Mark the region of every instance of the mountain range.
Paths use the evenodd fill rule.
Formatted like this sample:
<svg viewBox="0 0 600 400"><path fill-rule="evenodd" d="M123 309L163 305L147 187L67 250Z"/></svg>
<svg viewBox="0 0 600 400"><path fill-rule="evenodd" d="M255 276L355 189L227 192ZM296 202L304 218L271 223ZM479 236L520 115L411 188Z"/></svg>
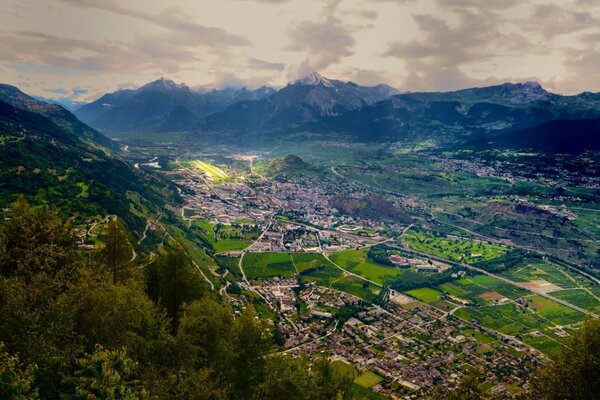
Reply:
<svg viewBox="0 0 600 400"><path fill-rule="evenodd" d="M107 94L94 101L75 110L77 117L86 123L102 131L115 132L168 132L186 130L190 129L201 121L203 117L224 109L229 105L239 101L250 100L259 100L270 95L275 91L271 88L264 87L254 90L229 88L220 90L206 90L202 88L194 90L184 84L177 84L173 81L162 78L134 90L129 89Z"/></svg>
<svg viewBox="0 0 600 400"><path fill-rule="evenodd" d="M600 94L587 92L572 96L565 96L549 92L536 82L512 83L447 92L401 92L385 84L368 87L326 78L317 73L312 73L277 90L265 86L256 90L191 88L162 78L134 90L121 90L107 95L74 111L78 118L102 132L115 133L173 132L178 131L192 132L199 140L231 142L232 138L241 143L257 143L286 137L290 134L324 138L339 137L362 142L428 142L436 146L453 146L468 143L488 146L494 143L509 143L513 146L519 146L518 140L494 141L494 138L543 126L553 121L592 120L600 117ZM594 124L582 124L557 123L562 126L570 126L574 129L593 128ZM573 137L589 137L576 132ZM531 145L530 141L524 140L523 145ZM523 135L515 134L514 139Z"/></svg>

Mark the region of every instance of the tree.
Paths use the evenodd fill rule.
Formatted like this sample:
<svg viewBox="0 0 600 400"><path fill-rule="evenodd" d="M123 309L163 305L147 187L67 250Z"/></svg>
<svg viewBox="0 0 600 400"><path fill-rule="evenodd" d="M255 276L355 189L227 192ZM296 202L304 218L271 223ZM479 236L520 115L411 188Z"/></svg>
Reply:
<svg viewBox="0 0 600 400"><path fill-rule="evenodd" d="M74 259L75 253L75 238L68 224L62 221L56 212L45 208L32 208L24 199L19 199L14 205L6 221L0 224L0 275L7 277L18 276L28 280L39 274L44 274L64 281L73 280L75 273Z"/></svg>
<svg viewBox="0 0 600 400"><path fill-rule="evenodd" d="M0 399L28 400L39 398L36 389L33 388L34 373L36 369L36 365L30 365L23 370L18 355L10 355L5 348L4 343L0 342Z"/></svg>
<svg viewBox="0 0 600 400"><path fill-rule="evenodd" d="M597 399L600 392L600 320L588 320L565 341L565 346L556 352L551 359L531 380L531 398L538 400L562 400L566 399L579 400L588 400Z"/></svg>
<svg viewBox="0 0 600 400"><path fill-rule="evenodd" d="M156 303L164 307L172 323L172 330L174 334L179 324L181 306L201 298L206 292L206 286L201 275L193 265L182 245L175 241L171 241L167 247L160 252L155 260L145 268L146 284L146 291L149 297Z"/></svg>
<svg viewBox="0 0 600 400"><path fill-rule="evenodd" d="M177 338L180 351L180 359L184 368L195 369L208 366L214 369L223 369L228 360L231 356L232 350L229 343L233 321L232 310L226 305L218 303L212 296L207 296L189 305L183 310L181 321L177 334Z"/></svg>
<svg viewBox="0 0 600 400"><path fill-rule="evenodd" d="M480 400L484 399L480 386L481 371L475 370L470 370L463 378L457 387L449 391L439 388L438 392L431 397L430 400Z"/></svg>
<svg viewBox="0 0 600 400"><path fill-rule="evenodd" d="M133 257L135 253L128 234L122 223L116 218L112 218L107 224L99 238L104 243L104 247L100 250L100 257L103 264L112 274L113 285L117 283L118 275L123 274L130 265Z"/></svg>
<svg viewBox="0 0 600 400"><path fill-rule="evenodd" d="M84 357L76 361L78 368L74 377L67 379L67 383L73 386L73 393L70 397L75 400L136 400L149 398L148 394L136 378L137 363L127 357L125 350L116 350L112 351L103 349L99 344L93 354Z"/></svg>
<svg viewBox="0 0 600 400"><path fill-rule="evenodd" d="M133 284L127 285L114 285L104 280L85 280L61 296L58 306L63 314L71 314L73 323L72 330L78 334L86 352L93 351L96 344L112 349L125 347L139 359L147 357L151 351L153 343L164 339L167 335L167 325L165 317L145 294L142 289Z"/></svg>
<svg viewBox="0 0 600 400"><path fill-rule="evenodd" d="M280 399L284 398L288 400L348 400L353 398L351 389L354 378L353 374L343 373L335 370L327 359L319 358L312 360L306 357L293 358L282 356L269 356L265 362L265 373L264 380L258 385L252 399ZM299 375L303 379L298 379Z"/></svg>

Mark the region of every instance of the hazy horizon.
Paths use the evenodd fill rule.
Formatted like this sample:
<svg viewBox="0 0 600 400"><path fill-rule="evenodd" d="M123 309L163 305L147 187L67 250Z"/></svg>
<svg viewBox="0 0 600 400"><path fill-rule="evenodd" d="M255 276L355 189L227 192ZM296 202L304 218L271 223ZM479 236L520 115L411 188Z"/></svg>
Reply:
<svg viewBox="0 0 600 400"><path fill-rule="evenodd" d="M1 4L0 78L2 82L13 84L33 95L77 101L89 101L120 88L133 88L162 77L192 86L205 85L255 88L264 85L280 87L313 71L329 78L369 85L386 83L402 91L442 91L512 82L537 81L549 91L566 94L600 90L600 74L595 67L600 59L600 2L592 0L550 1L528 1L503 0L492 3L472 0L267 0L179 1L175 2L130 0L53 0L41 5L32 0L3 0Z"/></svg>

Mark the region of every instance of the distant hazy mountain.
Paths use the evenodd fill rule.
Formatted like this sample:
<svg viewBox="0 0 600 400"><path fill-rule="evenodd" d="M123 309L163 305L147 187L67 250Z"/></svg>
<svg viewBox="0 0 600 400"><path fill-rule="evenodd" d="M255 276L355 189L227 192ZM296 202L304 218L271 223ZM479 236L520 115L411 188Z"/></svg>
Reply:
<svg viewBox="0 0 600 400"><path fill-rule="evenodd" d="M551 121L528 129L516 131L505 134L488 139L480 139L469 142L468 145L473 146L479 149L483 148L488 149L503 149L507 148L520 149L557 153L580 153L589 150L600 150L600 118L595 119L575 120L561 120Z"/></svg>
<svg viewBox="0 0 600 400"><path fill-rule="evenodd" d="M376 103L398 93L397 90L386 85L379 85L372 87L360 86L354 83L328 79L315 72L306 77L289 84L272 95L261 100L237 102L221 112L215 113L206 117L199 127L200 132L222 131L235 132L255 132L284 131L291 128L296 128L310 122L317 121L325 117L338 116L350 111Z"/></svg>
<svg viewBox="0 0 600 400"><path fill-rule="evenodd" d="M339 132L365 141L391 141L400 140L417 141L428 140L441 144L446 144L478 137L486 138L539 125L553 120L586 119L600 117L600 94L585 93L575 96L561 96L547 92L537 83L528 82L515 84L510 83L488 87L467 89L453 92L439 93L407 93L396 95L375 104L349 111L341 115L323 118L301 128L310 132Z"/></svg>
<svg viewBox="0 0 600 400"><path fill-rule="evenodd" d="M273 93L272 89L264 87L253 91L245 88L239 89L207 90L193 90L185 84L177 84L172 81L161 78L145 85L136 90L122 90L104 95L99 99L76 110L75 114L84 122L102 131L113 132L166 132L190 129L206 115L222 110L236 101L260 99Z"/></svg>
<svg viewBox="0 0 600 400"><path fill-rule="evenodd" d="M43 103L24 94L14 87L2 86L0 93L0 131L2 135L0 150L0 208L6 207L15 200L17 195L23 195L34 204L50 204L61 208L71 214L78 212L88 216L118 214L132 230L141 234L147 221L130 211L129 195L136 192L145 206L153 210L163 207L166 202L165 182L156 176L137 170L81 135L81 131L95 132L60 107Z"/></svg>
<svg viewBox="0 0 600 400"><path fill-rule="evenodd" d="M550 122L600 118L600 94L584 93L574 96L563 96L549 92L536 82L512 83L447 92L399 93L396 89L383 84L371 87L326 78L315 72L278 90L264 87L253 91L245 89L228 89L216 90L204 87L191 88L163 79L152 82L136 90L124 90L109 94L79 109L76 113L82 120L101 130L117 132L149 132L194 131L200 139L247 142L268 141L272 138L301 133L320 138L341 137L356 141L378 141L383 142L402 141L411 143L424 142L439 146L454 145L480 139L485 141L513 132L522 131L530 135L534 131L523 131Z"/></svg>
<svg viewBox="0 0 600 400"><path fill-rule="evenodd" d="M70 112L61 106L56 104L50 104L27 95L14 86L4 84L0 84L0 100L8 104L20 109L43 115L61 128L82 138L108 148L115 150L119 148L118 144L80 121Z"/></svg>
<svg viewBox="0 0 600 400"><path fill-rule="evenodd" d="M42 101L46 103L59 105L71 112L86 104L83 102L79 102L67 97L57 98L56 99L39 96L31 96L38 100Z"/></svg>

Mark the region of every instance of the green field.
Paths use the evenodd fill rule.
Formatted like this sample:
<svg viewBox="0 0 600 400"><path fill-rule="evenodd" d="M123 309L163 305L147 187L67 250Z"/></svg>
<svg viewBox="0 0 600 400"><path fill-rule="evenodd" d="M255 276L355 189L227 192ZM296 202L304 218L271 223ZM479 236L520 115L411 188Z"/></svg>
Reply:
<svg viewBox="0 0 600 400"><path fill-rule="evenodd" d="M536 295L527 297L527 303L530 308L536 311L537 314L554 324L559 325L568 325L580 322L585 318L584 314L546 298Z"/></svg>
<svg viewBox="0 0 600 400"><path fill-rule="evenodd" d="M348 293L368 301L373 301L376 297L375 291L379 291L379 288L365 281L360 279L353 276L346 276L342 278L337 280L336 280L331 284L331 288Z"/></svg>
<svg viewBox="0 0 600 400"><path fill-rule="evenodd" d="M355 383L367 389L372 387L383 381L383 378L373 372L369 370L364 370L359 376L355 378Z"/></svg>
<svg viewBox="0 0 600 400"><path fill-rule="evenodd" d="M237 226L225 224L212 225L209 221L195 221L194 226L201 229L204 233L202 236L217 253L242 250L249 246L259 235L259 228L256 226L251 227L247 226Z"/></svg>
<svg viewBox="0 0 600 400"><path fill-rule="evenodd" d="M574 305L578 306L587 310L593 311L600 312L600 301L597 296L593 295L582 289L571 289L569 290L563 290L550 293L553 296L562 300L564 300Z"/></svg>
<svg viewBox="0 0 600 400"><path fill-rule="evenodd" d="M497 339L489 335L476 330L472 328L468 328L464 330L464 334L466 335L470 335L471 336L480 342L484 344L488 344L497 341Z"/></svg>
<svg viewBox="0 0 600 400"><path fill-rule="evenodd" d="M404 273L401 269L394 267L384 266L373 262L368 259L367 254L368 250L352 250L335 253L330 257L332 261L341 267L354 273L362 276L374 282L382 284L387 279L396 277Z"/></svg>
<svg viewBox="0 0 600 400"><path fill-rule="evenodd" d="M199 160L194 160L190 162L193 166L199 169L204 172L208 179L214 182L221 182L229 179L229 175L221 169L213 165L203 161Z"/></svg>
<svg viewBox="0 0 600 400"><path fill-rule="evenodd" d="M299 273L309 273L313 270L322 269L329 269L333 268L341 273L342 272L338 269L321 254L317 253L293 253L292 256L293 261Z"/></svg>
<svg viewBox="0 0 600 400"><path fill-rule="evenodd" d="M324 264L319 266L315 268L311 268L303 270L300 275L304 281L311 282L315 282L322 286L329 287L335 281L340 279L343 275L343 271L332 265L328 264Z"/></svg>
<svg viewBox="0 0 600 400"><path fill-rule="evenodd" d="M515 281L520 281L522 282L540 280L544 280L565 289L573 288L576 284L572 281L576 278L571 273L545 261L540 260L537 262L528 263L524 266L513 268L500 274L501 275Z"/></svg>
<svg viewBox="0 0 600 400"><path fill-rule="evenodd" d="M458 297L468 301L473 305L487 305L492 304L503 298L512 299L514 300L531 293L528 291L486 275L477 275L475 276L442 284L437 288L453 296Z"/></svg>
<svg viewBox="0 0 600 400"><path fill-rule="evenodd" d="M519 309L513 303L497 306L471 307L459 309L453 314L466 321L475 320L481 325L487 328L492 329L505 334L514 335L520 335L534 331L538 331L548 326L548 322L541 317L531 311Z"/></svg>
<svg viewBox="0 0 600 400"><path fill-rule="evenodd" d="M551 338L547 336L535 336L528 334L523 336L523 341L527 344L535 348L541 352L550 355L556 350L561 347L561 343L555 339Z"/></svg>
<svg viewBox="0 0 600 400"><path fill-rule="evenodd" d="M410 296L424 302L429 303L433 302L439 299L442 293L434 289L428 288L420 288L422 289L417 289L405 292Z"/></svg>
<svg viewBox="0 0 600 400"><path fill-rule="evenodd" d="M437 256L443 258L459 262L472 263L480 261L488 261L502 256L508 251L507 247L485 242L479 242L461 239L454 240L449 238L430 235L424 233L412 231L403 236L407 243L412 249Z"/></svg>
<svg viewBox="0 0 600 400"><path fill-rule="evenodd" d="M293 276L295 272L291 257L288 253L247 253L243 259L243 264L244 270L248 279L269 279L274 277L289 278Z"/></svg>

